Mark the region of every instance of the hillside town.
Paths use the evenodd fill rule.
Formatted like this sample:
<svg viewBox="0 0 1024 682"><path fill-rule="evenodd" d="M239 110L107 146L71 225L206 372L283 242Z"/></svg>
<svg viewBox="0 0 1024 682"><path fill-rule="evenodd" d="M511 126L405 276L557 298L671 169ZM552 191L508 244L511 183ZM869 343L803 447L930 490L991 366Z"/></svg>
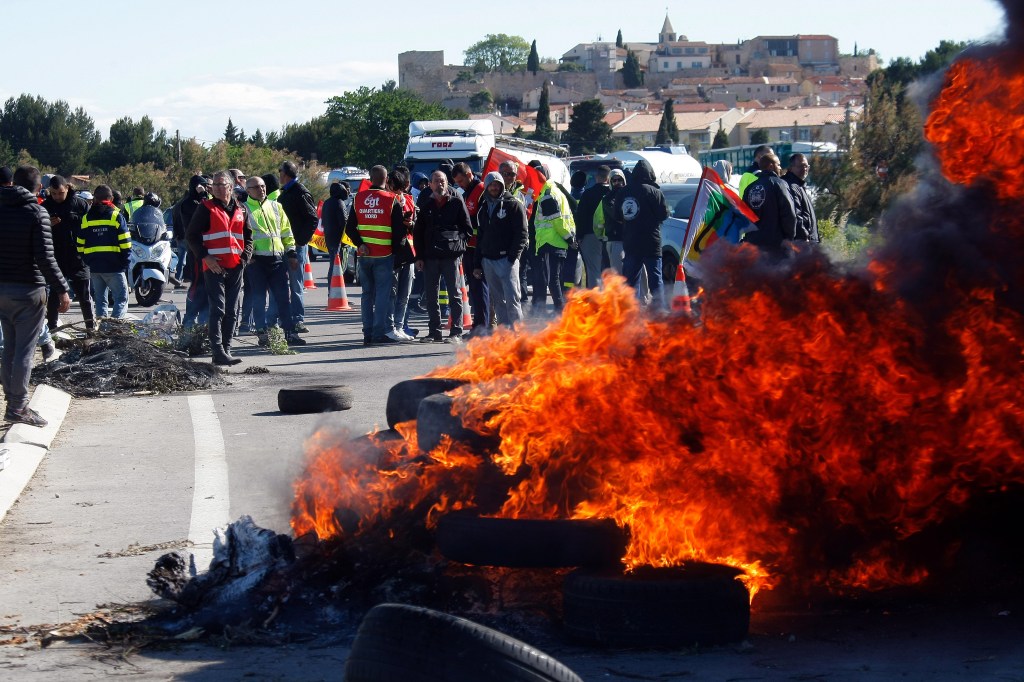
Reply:
<svg viewBox="0 0 1024 682"><path fill-rule="evenodd" d="M671 100L681 142L694 152L710 148L717 132L723 129L731 145L747 145L758 131L771 143L800 142L839 143L848 129L852 133L863 110L867 75L880 66L875 51L841 55L837 39L829 35L758 36L732 44L713 44L691 39L675 31L667 13L654 42L596 41L576 44L557 60L541 64L539 71L474 72L471 66L446 64L444 51L409 51L398 54L399 86L452 109L472 110L473 97L487 90L496 106L492 112L470 114L474 118L492 118L496 133L533 132L542 91L547 83L552 124L557 132L566 130L575 104L592 99L600 100L606 111L605 119L623 148L637 148L654 143L666 101ZM640 63L644 84L631 88L624 81L623 69L631 52Z"/></svg>

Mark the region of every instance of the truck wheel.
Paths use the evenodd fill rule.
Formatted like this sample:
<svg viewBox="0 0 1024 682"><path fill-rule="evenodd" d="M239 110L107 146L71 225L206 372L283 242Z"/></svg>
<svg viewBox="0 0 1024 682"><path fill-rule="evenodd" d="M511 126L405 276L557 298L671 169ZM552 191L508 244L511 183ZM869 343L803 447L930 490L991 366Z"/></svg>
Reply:
<svg viewBox="0 0 1024 682"><path fill-rule="evenodd" d="M454 512L439 518L437 530L437 546L442 555L451 560L474 565L522 568L549 568L586 566L601 567L617 565L625 554L629 532L619 527L610 519L573 520L569 519L516 519L481 517L469 512Z"/></svg>
<svg viewBox="0 0 1024 682"><path fill-rule="evenodd" d="M345 667L344 682L465 682L471 680L489 680L505 682L584 682L574 672L549 655L517 639L468 620L425 608L400 604L381 604L370 610L360 625Z"/></svg>
<svg viewBox="0 0 1024 682"><path fill-rule="evenodd" d="M280 389L278 395L278 405L281 412L292 414L304 414L346 410L352 407L353 395L351 389L345 386L337 386L319 385L284 389Z"/></svg>
<svg viewBox="0 0 1024 682"><path fill-rule="evenodd" d="M566 578L563 592L564 626L569 635L584 643L608 647L643 648L667 648L719 644L740 641L746 637L749 626L749 592L736 578L742 571L731 566L694 562L677 567L639 567L633 573L573 571Z"/></svg>
<svg viewBox="0 0 1024 682"><path fill-rule="evenodd" d="M420 403L426 397L452 390L466 383L464 380L432 377L421 377L398 382L389 391L386 409L386 419L389 427L394 428L395 424L416 419Z"/></svg>

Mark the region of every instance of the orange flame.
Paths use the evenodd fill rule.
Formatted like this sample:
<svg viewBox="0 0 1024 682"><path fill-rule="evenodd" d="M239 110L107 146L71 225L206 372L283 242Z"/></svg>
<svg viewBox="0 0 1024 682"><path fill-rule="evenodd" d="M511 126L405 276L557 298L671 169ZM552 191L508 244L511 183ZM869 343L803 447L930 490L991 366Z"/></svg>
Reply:
<svg viewBox="0 0 1024 682"><path fill-rule="evenodd" d="M632 531L624 564L665 566L695 559L741 566L752 592L775 585L781 575L802 585L873 588L919 583L929 570L898 554L901 543L963 510L973 497L1024 483L1024 352L1024 321L1019 308L1004 304L1001 290L962 286L949 274L925 312L895 295L921 264L885 250L863 272L838 273L822 254L801 254L783 275L764 272L755 249L744 245L720 257L727 284L705 294L702 325L681 317L649 317L621 277L606 274L602 289L573 292L562 315L537 334L498 332L468 344L455 365L434 370L433 375L464 379L453 408L471 428L500 436L500 447L489 459L506 477L508 491L500 517L611 518ZM310 444L308 471L297 484L293 531L345 536L337 510L349 510L364 524L384 521L396 510L424 506L428 515L475 504L482 459L449 443L419 457L411 424L403 425L404 442L379 442L381 462L318 433ZM990 179L1003 199L1024 193L1024 184L1002 174L1020 170L1024 135L1018 103L1024 100L1024 76L1013 77L1004 101L1014 115L999 121L1007 140L992 141L988 105L978 104L978 84L995 66L966 62L954 66L926 127L948 178L969 184ZM995 234L1018 234L1021 221L1008 205L1001 205L986 228ZM1008 285L1024 290L1019 274Z"/></svg>

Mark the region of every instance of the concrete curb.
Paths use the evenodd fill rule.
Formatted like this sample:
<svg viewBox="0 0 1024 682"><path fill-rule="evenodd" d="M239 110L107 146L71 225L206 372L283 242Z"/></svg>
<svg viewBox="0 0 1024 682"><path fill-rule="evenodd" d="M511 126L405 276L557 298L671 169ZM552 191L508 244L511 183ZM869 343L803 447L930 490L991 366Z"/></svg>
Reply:
<svg viewBox="0 0 1024 682"><path fill-rule="evenodd" d="M0 522L27 485L45 456L65 417L71 401L71 395L47 385L39 385L36 389L29 405L48 421L47 427L34 427L22 424L13 425L0 443L0 453L6 452L6 465L0 472Z"/></svg>

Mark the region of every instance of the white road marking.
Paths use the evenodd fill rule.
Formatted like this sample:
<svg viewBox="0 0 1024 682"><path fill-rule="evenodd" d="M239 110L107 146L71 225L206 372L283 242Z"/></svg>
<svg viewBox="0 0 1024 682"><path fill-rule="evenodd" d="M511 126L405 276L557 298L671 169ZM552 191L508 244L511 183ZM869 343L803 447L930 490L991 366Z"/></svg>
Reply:
<svg viewBox="0 0 1024 682"><path fill-rule="evenodd" d="M212 396L208 395L188 396L195 443L195 481L188 538L193 544L192 551L198 573L206 571L213 556L214 529L229 524L229 503L228 470L223 435Z"/></svg>

